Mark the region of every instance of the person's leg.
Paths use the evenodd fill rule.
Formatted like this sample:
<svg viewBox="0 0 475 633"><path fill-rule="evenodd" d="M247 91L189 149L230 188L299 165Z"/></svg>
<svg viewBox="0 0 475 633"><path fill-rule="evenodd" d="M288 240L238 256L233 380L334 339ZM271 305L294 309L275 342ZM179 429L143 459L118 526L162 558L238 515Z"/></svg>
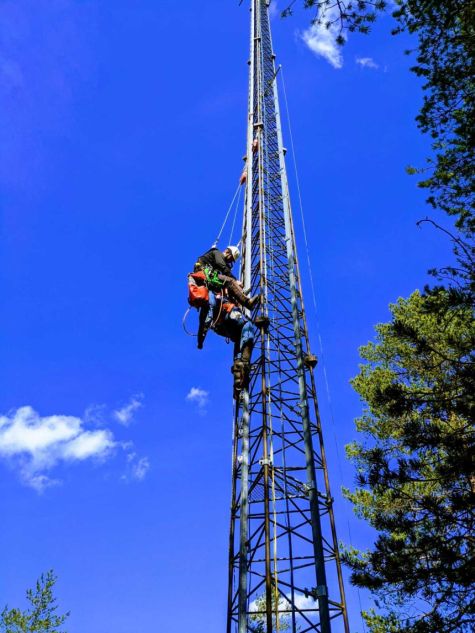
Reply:
<svg viewBox="0 0 475 633"><path fill-rule="evenodd" d="M241 332L240 345L240 355L242 362L246 364L250 364L252 352L254 344L254 326L250 321L246 320Z"/></svg>
<svg viewBox="0 0 475 633"><path fill-rule="evenodd" d="M219 279L223 282L230 296L230 298L235 300L239 304L245 307L250 309L254 306L258 299L258 296L250 298L245 294L240 284L234 279L230 277L223 275L219 275Z"/></svg>
<svg viewBox="0 0 475 633"><path fill-rule="evenodd" d="M251 322L243 315L240 312L238 317L234 317L235 322L239 322L241 329L240 336L235 345L235 358L231 370L234 376L234 388L235 398L238 398L241 391L249 386L250 365L251 357L254 341L254 328Z"/></svg>
<svg viewBox="0 0 475 633"><path fill-rule="evenodd" d="M208 309L205 321L205 326L206 326L208 330L213 320L214 309L216 305L216 297L214 293L215 292L209 291Z"/></svg>
<svg viewBox="0 0 475 633"><path fill-rule="evenodd" d="M213 320L213 316L214 310L216 303L216 298L213 292L209 292L208 306L201 309L199 319L198 342L198 349L202 349L203 347L204 340Z"/></svg>
<svg viewBox="0 0 475 633"><path fill-rule="evenodd" d="M234 343L234 352L233 354L234 360L239 360L241 356L241 348L240 339L237 339Z"/></svg>

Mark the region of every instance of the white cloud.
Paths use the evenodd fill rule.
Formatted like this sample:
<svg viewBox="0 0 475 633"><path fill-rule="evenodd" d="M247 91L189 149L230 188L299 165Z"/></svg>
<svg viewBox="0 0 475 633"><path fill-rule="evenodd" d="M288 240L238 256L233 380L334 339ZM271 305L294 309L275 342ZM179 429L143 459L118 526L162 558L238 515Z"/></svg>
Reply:
<svg viewBox="0 0 475 633"><path fill-rule="evenodd" d="M318 603L314 598L297 593L294 596L294 604L297 610L306 610L313 609L318 610ZM282 595L279 598L279 611L282 615L282 620L289 616L288 612L291 608L291 594L289 593L285 599ZM251 603L249 609L250 613L255 613L263 608L263 595ZM262 618L259 614L258 619ZM296 617L299 617L298 613Z"/></svg>
<svg viewBox="0 0 475 633"><path fill-rule="evenodd" d="M129 403L120 409L113 412L113 416L121 425L128 426L133 420L133 416L135 411L143 406L142 402L143 396L142 394L138 394L130 399Z"/></svg>
<svg viewBox="0 0 475 633"><path fill-rule="evenodd" d="M133 480L138 481L144 480L150 468L150 462L148 457L140 457L133 451L128 453L126 458L128 463L127 472L120 477L124 481L129 482Z"/></svg>
<svg viewBox="0 0 475 633"><path fill-rule="evenodd" d="M0 458L6 459L16 467L23 482L39 491L60 482L49 477L46 472L61 464L77 462L93 459L104 459L118 446L112 434L108 429L94 430L87 430L82 419L74 416L61 415L41 416L30 406L25 406L0 417Z"/></svg>
<svg viewBox="0 0 475 633"><path fill-rule="evenodd" d="M150 468L150 463L148 457L142 457L136 461L133 465L132 470L132 476L136 479L140 481L144 479L148 472Z"/></svg>
<svg viewBox="0 0 475 633"><path fill-rule="evenodd" d="M96 426L104 426L104 420L106 416L107 410L106 405L102 404L92 404L86 408L84 415L84 422L91 425Z"/></svg>
<svg viewBox="0 0 475 633"><path fill-rule="evenodd" d="M356 63L362 66L363 67L373 69L379 69L379 65L370 57L356 57Z"/></svg>
<svg viewBox="0 0 475 633"><path fill-rule="evenodd" d="M317 55L322 57L331 64L334 68L339 69L343 67L343 58L341 46L336 43L336 38L339 34L339 29L338 22L333 23L327 29L326 22L332 22L336 17L338 11L338 7L330 7L325 10L325 24L320 24L314 23L300 35L307 46Z"/></svg>
<svg viewBox="0 0 475 633"><path fill-rule="evenodd" d="M318 609L318 605L317 601L313 598L309 596L306 597L304 594L295 594L295 604L296 608L300 610L311 609ZM289 599L291 594L288 594Z"/></svg>
<svg viewBox="0 0 475 633"><path fill-rule="evenodd" d="M110 448L116 443L111 439L112 444L109 444L109 438L112 438L112 434L107 430L102 430L100 431L84 431L78 436L64 447L64 457L67 459L84 460L100 454L104 452L104 448Z"/></svg>
<svg viewBox="0 0 475 633"><path fill-rule="evenodd" d="M33 488L39 492L43 492L47 488L53 487L61 484L61 480L53 479L45 475L37 474L39 475L31 475L27 482L29 486Z"/></svg>
<svg viewBox="0 0 475 633"><path fill-rule="evenodd" d="M204 414L209 398L209 392L206 391L198 387L192 387L186 397L186 400L196 404L200 413Z"/></svg>

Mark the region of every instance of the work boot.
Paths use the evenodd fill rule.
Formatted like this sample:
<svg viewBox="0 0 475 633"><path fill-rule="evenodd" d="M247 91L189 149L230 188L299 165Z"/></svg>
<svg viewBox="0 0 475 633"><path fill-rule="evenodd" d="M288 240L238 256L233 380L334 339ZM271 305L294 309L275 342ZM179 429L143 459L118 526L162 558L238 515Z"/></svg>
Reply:
<svg viewBox="0 0 475 633"><path fill-rule="evenodd" d="M259 328L263 328L265 333L266 331L267 333L270 324L270 320L267 316L263 315L258 315L253 321L254 325Z"/></svg>
<svg viewBox="0 0 475 633"><path fill-rule="evenodd" d="M248 387L249 381L249 364L244 363L241 359L236 359L231 369L234 377L234 398L237 400L239 397L242 390Z"/></svg>
<svg viewBox="0 0 475 633"><path fill-rule="evenodd" d="M239 359L236 359L233 364L231 368L231 372L234 378L233 383L233 396L235 400L239 400L239 397L242 390L243 367Z"/></svg>
<svg viewBox="0 0 475 633"><path fill-rule="evenodd" d="M252 310L254 306L258 303L260 299L260 295L255 295L254 297L250 298L249 297L244 305L247 309Z"/></svg>
<svg viewBox="0 0 475 633"><path fill-rule="evenodd" d="M197 346L199 350L203 349L203 345L210 326L206 327L204 326L199 329L197 337Z"/></svg>

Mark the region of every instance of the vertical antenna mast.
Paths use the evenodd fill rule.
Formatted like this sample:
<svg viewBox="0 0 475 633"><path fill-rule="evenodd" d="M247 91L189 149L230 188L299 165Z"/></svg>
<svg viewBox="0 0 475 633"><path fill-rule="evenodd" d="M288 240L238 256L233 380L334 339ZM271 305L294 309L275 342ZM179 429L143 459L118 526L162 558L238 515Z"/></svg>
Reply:
<svg viewBox="0 0 475 633"><path fill-rule="evenodd" d="M247 171L246 194L242 241L243 249L242 282L254 294L261 293L262 301L253 314L258 329L248 390L242 391L236 406L233 451L233 483L231 507L227 633L258 633L291 632L349 633L346 604L313 370L317 360L310 352L288 188L278 100L275 59L272 46L267 0L251 0L251 40L246 167Z"/></svg>

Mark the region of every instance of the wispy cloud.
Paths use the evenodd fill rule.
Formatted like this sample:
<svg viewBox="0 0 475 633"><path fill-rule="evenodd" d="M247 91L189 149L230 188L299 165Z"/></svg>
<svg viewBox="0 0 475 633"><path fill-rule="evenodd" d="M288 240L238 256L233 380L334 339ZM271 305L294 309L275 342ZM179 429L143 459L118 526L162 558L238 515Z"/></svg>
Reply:
<svg viewBox="0 0 475 633"><path fill-rule="evenodd" d="M325 19L323 25L316 22L301 34L301 38L310 49L314 53L318 56L322 57L336 69L341 69L343 65L343 58L341 46L335 42L339 34L338 22L331 23L336 17L338 9L337 7L324 8L325 14Z"/></svg>
<svg viewBox="0 0 475 633"><path fill-rule="evenodd" d="M117 410L113 411L113 415L114 419L124 426L128 426L132 423L135 411L143 406L143 394L139 394L132 397L128 403L121 408Z"/></svg>
<svg viewBox="0 0 475 633"><path fill-rule="evenodd" d="M147 475L150 469L150 461L148 457L139 457L136 452L131 451L127 455L127 471L122 475L121 479L126 482L137 481L143 481Z"/></svg>
<svg viewBox="0 0 475 633"><path fill-rule="evenodd" d="M96 426L104 426L107 412L107 408L105 404L92 404L86 408L84 415L84 422L89 425Z"/></svg>
<svg viewBox="0 0 475 633"><path fill-rule="evenodd" d="M206 413L206 407L208 403L209 399L209 392L206 391L198 387L192 387L186 397L186 400L193 403L197 405L198 411L202 414Z"/></svg>
<svg viewBox="0 0 475 633"><path fill-rule="evenodd" d="M60 464L79 462L89 460L105 460L118 445L112 433L108 429L88 430L80 417L61 415L41 416L30 406L23 406L8 414L0 416L0 457L12 463L16 468L23 482L40 492L52 485L59 483L58 479L52 479L47 473Z"/></svg>
<svg viewBox="0 0 475 633"><path fill-rule="evenodd" d="M370 57L356 57L356 63L365 68L375 69L379 69L379 64L378 64Z"/></svg>
<svg viewBox="0 0 475 633"><path fill-rule="evenodd" d="M139 459L134 465L132 471L134 478L140 481L144 479L148 472L150 468L150 463L148 457L143 457Z"/></svg>

